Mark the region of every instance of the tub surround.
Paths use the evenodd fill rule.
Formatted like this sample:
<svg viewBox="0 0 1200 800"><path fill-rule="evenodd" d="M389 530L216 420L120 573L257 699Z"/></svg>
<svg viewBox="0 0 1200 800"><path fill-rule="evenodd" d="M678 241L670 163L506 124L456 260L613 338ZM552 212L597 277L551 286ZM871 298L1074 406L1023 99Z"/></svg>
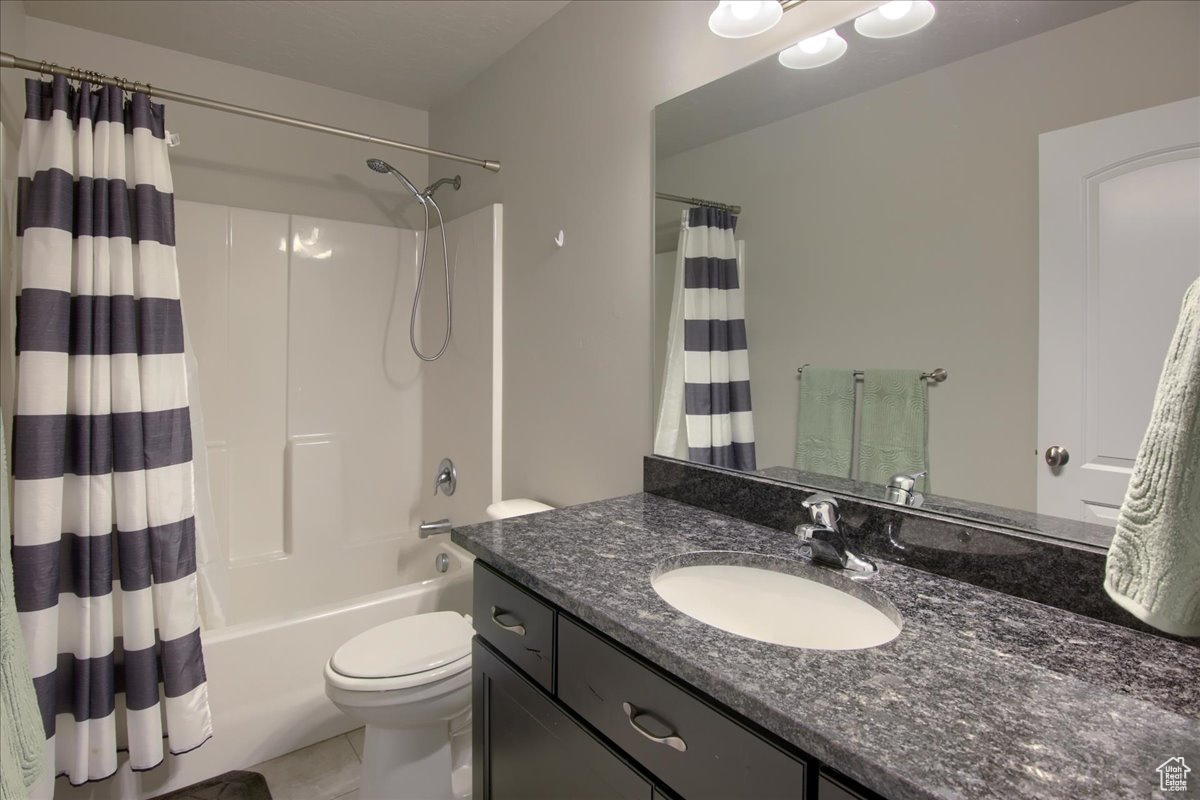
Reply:
<svg viewBox="0 0 1200 800"><path fill-rule="evenodd" d="M453 539L488 565L785 742L893 800L941 798L1010 798L1144 797L1157 787L1156 766L1174 755L1200 761L1200 649L883 559L869 587L892 602L903 617L903 630L893 642L872 649L836 652L794 649L746 639L700 623L668 606L654 591L649 580L656 565L692 550L738 550L796 559L798 546L792 534L652 494L642 493L530 516L454 529ZM729 487L709 477L688 486L705 501L728 499ZM744 490L762 516L769 516L773 486L755 486ZM648 466L647 488L668 491L662 473Z"/></svg>

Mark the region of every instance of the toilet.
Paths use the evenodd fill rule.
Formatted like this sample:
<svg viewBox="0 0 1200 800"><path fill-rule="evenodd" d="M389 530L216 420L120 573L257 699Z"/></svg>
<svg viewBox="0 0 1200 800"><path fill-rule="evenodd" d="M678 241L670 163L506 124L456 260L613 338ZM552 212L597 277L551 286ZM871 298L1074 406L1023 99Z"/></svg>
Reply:
<svg viewBox="0 0 1200 800"><path fill-rule="evenodd" d="M359 792L360 800L463 800L471 795L471 641L474 633L471 618L451 610L412 615L379 625L349 639L335 651L325 666L326 695L343 712L366 727ZM499 501L487 507L488 518L496 520L549 510L553 507L526 498Z"/></svg>
<svg viewBox="0 0 1200 800"><path fill-rule="evenodd" d="M343 712L366 726L359 794L362 800L446 800L470 796L470 766L469 733L471 702L471 641L473 630L470 618L453 611L440 611L401 618L370 629L350 639L336 650L325 666L326 695ZM451 738L461 745L452 753Z"/></svg>

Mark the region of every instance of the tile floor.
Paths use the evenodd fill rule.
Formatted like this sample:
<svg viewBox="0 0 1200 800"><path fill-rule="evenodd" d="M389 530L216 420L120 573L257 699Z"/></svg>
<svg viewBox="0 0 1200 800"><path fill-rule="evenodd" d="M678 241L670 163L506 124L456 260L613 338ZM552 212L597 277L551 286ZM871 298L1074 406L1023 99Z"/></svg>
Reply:
<svg viewBox="0 0 1200 800"><path fill-rule="evenodd" d="M364 731L360 728L248 768L261 773L267 781L273 800L358 800L358 786Z"/></svg>

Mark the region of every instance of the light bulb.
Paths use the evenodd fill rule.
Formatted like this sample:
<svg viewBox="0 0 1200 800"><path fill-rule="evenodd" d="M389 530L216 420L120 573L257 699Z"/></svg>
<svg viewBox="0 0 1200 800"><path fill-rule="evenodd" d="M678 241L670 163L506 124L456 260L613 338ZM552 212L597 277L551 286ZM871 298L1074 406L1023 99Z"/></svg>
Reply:
<svg viewBox="0 0 1200 800"><path fill-rule="evenodd" d="M893 0L884 4L878 8L880 15L889 20L897 20L903 18L911 10L913 3L909 0Z"/></svg>
<svg viewBox="0 0 1200 800"><path fill-rule="evenodd" d="M935 17L936 9L930 0L892 0L855 20L854 27L859 34L869 38L893 38L917 31L925 26Z"/></svg>
<svg viewBox="0 0 1200 800"><path fill-rule="evenodd" d="M821 52L826 46L830 30L804 40L796 45L801 51L810 54L815 54Z"/></svg>
<svg viewBox="0 0 1200 800"><path fill-rule="evenodd" d="M712 32L725 38L744 38L766 32L782 19L783 10L778 0L721 0L709 18L709 27Z"/></svg>
<svg viewBox="0 0 1200 800"><path fill-rule="evenodd" d="M740 21L748 21L753 19L760 11L762 4L762 0L734 0L730 4L730 10L733 16Z"/></svg>
<svg viewBox="0 0 1200 800"><path fill-rule="evenodd" d="M833 28L820 34L808 38L780 52L778 56L779 63L790 69L811 69L831 63L841 57L847 50L848 44Z"/></svg>

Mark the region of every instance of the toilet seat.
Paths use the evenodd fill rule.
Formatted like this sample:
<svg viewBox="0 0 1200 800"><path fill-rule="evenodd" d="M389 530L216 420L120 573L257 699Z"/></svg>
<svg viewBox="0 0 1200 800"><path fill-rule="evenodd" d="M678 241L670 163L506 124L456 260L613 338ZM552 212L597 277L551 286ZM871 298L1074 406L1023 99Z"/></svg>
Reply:
<svg viewBox="0 0 1200 800"><path fill-rule="evenodd" d="M335 651L326 666L326 679L332 686L349 691L389 691L430 684L470 670L470 649L473 630L470 622L460 614L449 611L413 615L376 626L350 639Z"/></svg>

